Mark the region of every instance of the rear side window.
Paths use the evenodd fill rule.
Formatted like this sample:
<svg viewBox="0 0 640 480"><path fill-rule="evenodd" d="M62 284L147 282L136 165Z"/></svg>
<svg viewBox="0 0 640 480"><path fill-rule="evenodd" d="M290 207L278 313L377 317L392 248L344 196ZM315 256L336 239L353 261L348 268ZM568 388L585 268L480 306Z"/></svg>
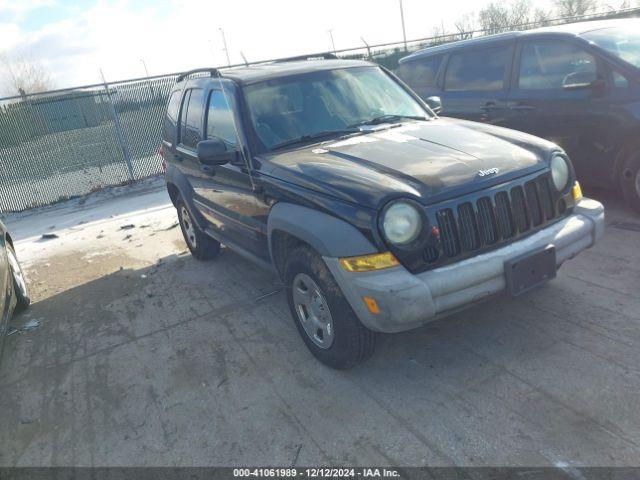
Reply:
<svg viewBox="0 0 640 480"><path fill-rule="evenodd" d="M399 66L398 73L399 77L409 85L413 89L419 93L436 87L436 77L442 61L442 56L436 56L434 57L429 57L403 63Z"/></svg>
<svg viewBox="0 0 640 480"><path fill-rule="evenodd" d="M178 118L180 103L180 90L172 92L169 100L166 114L163 126L163 139L169 142L174 143L176 139L177 118Z"/></svg>
<svg viewBox="0 0 640 480"><path fill-rule="evenodd" d="M546 41L526 43L522 49L520 64L519 89L546 90L561 90L565 82L571 83L571 76L580 75L580 82L597 79L597 70L595 58L578 46L568 42Z"/></svg>
<svg viewBox="0 0 640 480"><path fill-rule="evenodd" d="M195 149L198 143L202 138L202 115L203 111L202 98L203 93L202 89L192 89L187 91L183 100L183 104L181 116L181 144L189 148Z"/></svg>
<svg viewBox="0 0 640 480"><path fill-rule="evenodd" d="M226 144L233 146L237 145L236 132L233 114L232 99L219 90L213 90L210 94L208 106L206 132L207 130L207 139L217 137L223 140Z"/></svg>
<svg viewBox="0 0 640 480"><path fill-rule="evenodd" d="M505 74L511 51L511 46L506 46L482 50L475 50L451 55L448 65L445 78L445 90L450 91L495 91L504 89Z"/></svg>

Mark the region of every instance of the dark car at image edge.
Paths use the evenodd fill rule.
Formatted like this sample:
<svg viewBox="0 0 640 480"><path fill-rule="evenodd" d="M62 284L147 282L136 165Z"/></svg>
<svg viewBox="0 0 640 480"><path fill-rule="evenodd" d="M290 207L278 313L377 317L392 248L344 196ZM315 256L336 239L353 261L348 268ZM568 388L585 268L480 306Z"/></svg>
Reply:
<svg viewBox="0 0 640 480"><path fill-rule="evenodd" d="M311 60L279 62L225 70L203 69L181 75L171 93L163 128L162 151L168 193L176 208L184 238L192 254L199 259L214 259L223 244L278 275L284 284L291 313L304 343L319 360L335 368L349 368L372 354L378 332L398 332L415 328L498 293L520 294L554 277L558 266L595 243L604 231L604 209L598 202L583 198L570 161L558 145L520 132L462 120L439 118L408 88L382 67L362 61Z"/></svg>
<svg viewBox="0 0 640 480"><path fill-rule="evenodd" d="M508 127L548 139L561 146L571 156L579 180L592 186L619 189L629 204L640 213L640 18L584 22L495 35L460 41L423 49L400 60L397 74L426 101L442 109L443 115Z"/></svg>
<svg viewBox="0 0 640 480"><path fill-rule="evenodd" d="M16 255L12 239L5 225L0 220L0 359L1 361L5 338L8 332L8 326L13 312L23 310L29 306L30 302L29 294L25 277Z"/></svg>

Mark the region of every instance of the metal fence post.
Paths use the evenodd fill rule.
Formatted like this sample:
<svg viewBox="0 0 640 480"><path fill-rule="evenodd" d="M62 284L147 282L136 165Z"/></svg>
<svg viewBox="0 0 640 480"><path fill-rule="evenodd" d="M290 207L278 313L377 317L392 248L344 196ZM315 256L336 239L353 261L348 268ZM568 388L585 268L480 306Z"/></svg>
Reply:
<svg viewBox="0 0 640 480"><path fill-rule="evenodd" d="M105 78L104 73L100 70L106 92L109 102L112 115L113 116L116 133L122 152L128 168L129 176L131 180L135 180L130 152L123 133L122 129L109 88L108 84Z"/></svg>

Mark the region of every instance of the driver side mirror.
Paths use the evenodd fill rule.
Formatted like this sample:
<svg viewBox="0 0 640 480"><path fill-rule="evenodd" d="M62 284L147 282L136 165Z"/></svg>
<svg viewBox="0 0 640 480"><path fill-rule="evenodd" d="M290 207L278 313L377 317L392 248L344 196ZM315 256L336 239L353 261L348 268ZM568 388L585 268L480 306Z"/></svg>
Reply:
<svg viewBox="0 0 640 480"><path fill-rule="evenodd" d="M573 72L564 77L562 86L564 90L595 89L605 85L601 79L597 78L593 72Z"/></svg>
<svg viewBox="0 0 640 480"><path fill-rule="evenodd" d="M429 106L434 113L439 114L443 111L443 107L441 99L439 96L431 96L425 99L425 103Z"/></svg>
<svg viewBox="0 0 640 480"><path fill-rule="evenodd" d="M230 150L227 146L224 141L217 137L216 137L198 142L197 147L197 157L200 162L205 165L223 165L237 159L238 151L234 149Z"/></svg>

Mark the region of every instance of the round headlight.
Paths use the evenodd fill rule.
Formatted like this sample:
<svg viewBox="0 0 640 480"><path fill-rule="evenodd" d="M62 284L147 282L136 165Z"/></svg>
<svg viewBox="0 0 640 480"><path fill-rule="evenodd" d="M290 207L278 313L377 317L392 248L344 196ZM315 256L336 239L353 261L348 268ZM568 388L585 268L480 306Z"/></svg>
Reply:
<svg viewBox="0 0 640 480"><path fill-rule="evenodd" d="M409 243L416 239L420 233L422 226L422 219L419 211L412 204L402 201L398 201L390 206L385 212L383 220L383 229L386 239L393 244L401 245Z"/></svg>
<svg viewBox="0 0 640 480"><path fill-rule="evenodd" d="M551 161L551 173L553 181L555 187L558 191L562 191L566 188L569 181L569 167L567 161L564 157L559 155L555 155Z"/></svg>

